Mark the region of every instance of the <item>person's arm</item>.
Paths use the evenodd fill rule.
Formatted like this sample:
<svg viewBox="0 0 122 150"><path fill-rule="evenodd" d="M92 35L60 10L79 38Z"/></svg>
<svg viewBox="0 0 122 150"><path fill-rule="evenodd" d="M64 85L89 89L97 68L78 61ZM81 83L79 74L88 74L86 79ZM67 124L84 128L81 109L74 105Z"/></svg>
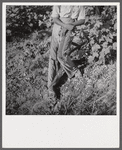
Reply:
<svg viewBox="0 0 122 150"><path fill-rule="evenodd" d="M84 24L85 20L86 19L79 19L81 20L77 20L71 24L75 26L73 27L77 26L81 26L80 25Z"/></svg>
<svg viewBox="0 0 122 150"><path fill-rule="evenodd" d="M59 16L60 12L59 14L60 10L60 6L55 5L54 7L53 5L53 9L51 17L53 18L53 22L69 30L73 30L74 26L75 25L67 24L63 23L60 19L60 14Z"/></svg>
<svg viewBox="0 0 122 150"><path fill-rule="evenodd" d="M85 23L85 7L84 6L80 6L79 15L77 19L73 24L75 26L79 26Z"/></svg>
<svg viewBox="0 0 122 150"><path fill-rule="evenodd" d="M73 30L74 26L74 24L66 24L62 22L59 18L60 17L54 17L53 20L53 22L69 30Z"/></svg>

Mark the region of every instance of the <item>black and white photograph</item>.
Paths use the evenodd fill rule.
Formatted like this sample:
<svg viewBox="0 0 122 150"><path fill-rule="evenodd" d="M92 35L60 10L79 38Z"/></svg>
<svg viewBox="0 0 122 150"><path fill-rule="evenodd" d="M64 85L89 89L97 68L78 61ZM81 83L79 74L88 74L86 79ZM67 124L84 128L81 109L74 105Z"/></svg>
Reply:
<svg viewBox="0 0 122 150"><path fill-rule="evenodd" d="M3 78L4 85L3 112L6 117L16 117L19 121L19 117L32 117L35 119L38 115L38 120L43 117L55 117L53 116L62 117L73 117L82 120L82 117L93 117L93 121L95 117L116 117L117 130L118 132L119 98L119 57L120 53L119 40L119 21L120 17L119 10L119 3L73 3L52 3L3 3L3 10L4 11L3 18L3 62ZM104 141L101 145L100 143L102 149L104 146ZM64 142L60 147L65 146ZM82 147L87 147L84 143ZM110 123L110 129L110 131L112 127ZM73 145L76 146L77 142ZM111 134L111 136L117 132ZM119 133L117 133L117 138ZM51 144L47 145L52 146Z"/></svg>
<svg viewBox="0 0 122 150"><path fill-rule="evenodd" d="M6 8L6 114L9 115L116 115L116 92L117 52L117 6L115 5L96 6L68 5L47 5L43 6L15 5L7 5Z"/></svg>

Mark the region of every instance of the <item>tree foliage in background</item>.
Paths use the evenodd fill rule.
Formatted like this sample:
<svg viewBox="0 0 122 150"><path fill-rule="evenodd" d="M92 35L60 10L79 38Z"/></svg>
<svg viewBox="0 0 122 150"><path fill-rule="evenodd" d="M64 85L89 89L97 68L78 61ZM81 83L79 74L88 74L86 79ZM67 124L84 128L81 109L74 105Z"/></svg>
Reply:
<svg viewBox="0 0 122 150"><path fill-rule="evenodd" d="M106 6L102 7L96 7L97 9L97 14L101 14L99 15L95 15L93 9L94 11L94 7L87 7L87 10L88 14L86 18L86 22L84 26L83 27L86 31L88 35L89 41L89 45L91 48L89 59L89 61L95 60L96 58L97 62L99 59L99 63L103 64L107 63L106 64L111 62L111 63L116 60L117 41L117 17L116 6ZM89 9L90 11L92 15L89 15Z"/></svg>
<svg viewBox="0 0 122 150"><path fill-rule="evenodd" d="M7 37L17 36L21 36L21 37L31 33L35 30L40 30L44 29L52 27L51 26L51 22L49 17L50 15L51 9L52 11L52 6L16 6L8 5L6 8L6 29Z"/></svg>

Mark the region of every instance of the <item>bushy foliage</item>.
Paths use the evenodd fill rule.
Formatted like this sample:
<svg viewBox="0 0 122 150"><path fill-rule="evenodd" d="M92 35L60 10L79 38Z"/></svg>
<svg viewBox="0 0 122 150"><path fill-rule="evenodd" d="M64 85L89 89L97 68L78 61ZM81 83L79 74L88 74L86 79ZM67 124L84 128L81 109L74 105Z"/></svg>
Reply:
<svg viewBox="0 0 122 150"><path fill-rule="evenodd" d="M53 101L48 98L47 91L48 60L49 53L48 51L50 46L51 38L51 34L50 30L52 26L52 23L50 19L50 15L52 6L7 6L7 36L15 36L12 42L7 42L6 57L6 113L10 115L16 114L23 115L37 114L38 115L81 115L116 115L116 65L117 43L117 19L116 6L86 6L86 17L85 24L81 26L82 30L81 35L81 39L84 43L80 49L75 51L71 54L72 59L78 66L82 73L82 76L74 78L70 81L65 82L65 83L61 88L61 97L59 101L56 106L52 105ZM19 42L15 40L18 36L22 35L23 38L24 33L31 33L27 39L22 38ZM40 29L46 31L37 31ZM71 49L74 47L72 45Z"/></svg>
<svg viewBox="0 0 122 150"><path fill-rule="evenodd" d="M22 6L16 5L18 6L11 5L7 5L6 10L6 29L7 39L10 40L10 37L17 36L24 37L24 36L29 34L36 30L44 30L51 27L50 15L52 8L52 6Z"/></svg>
<svg viewBox="0 0 122 150"><path fill-rule="evenodd" d="M85 29L86 27L86 31L88 35L89 39L89 44L91 48L91 54L89 57L89 62L91 62L94 60L98 60L99 58L99 64L106 64L111 62L111 63L116 60L117 40L116 42L117 38L116 32L117 30L117 18L116 7L114 6L105 6L102 11L100 16L93 15L86 18L86 22L84 26Z"/></svg>

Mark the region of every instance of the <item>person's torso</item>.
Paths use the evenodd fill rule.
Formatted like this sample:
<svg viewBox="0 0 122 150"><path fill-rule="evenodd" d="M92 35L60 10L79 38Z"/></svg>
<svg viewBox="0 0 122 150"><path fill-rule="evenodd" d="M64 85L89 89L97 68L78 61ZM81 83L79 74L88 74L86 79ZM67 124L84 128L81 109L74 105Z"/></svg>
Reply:
<svg viewBox="0 0 122 150"><path fill-rule="evenodd" d="M59 16L62 17L76 19L77 18L79 14L80 8L79 6L66 5L63 5L59 6Z"/></svg>
<svg viewBox="0 0 122 150"><path fill-rule="evenodd" d="M79 6L74 6L70 5L64 6L66 5L62 5L60 6L59 7L59 14L61 21L67 24L73 22L74 19L77 19L79 14L80 8ZM59 37L59 33L61 30L61 26L60 26L56 24L54 24L53 29L53 34L52 35L56 36L58 38Z"/></svg>

